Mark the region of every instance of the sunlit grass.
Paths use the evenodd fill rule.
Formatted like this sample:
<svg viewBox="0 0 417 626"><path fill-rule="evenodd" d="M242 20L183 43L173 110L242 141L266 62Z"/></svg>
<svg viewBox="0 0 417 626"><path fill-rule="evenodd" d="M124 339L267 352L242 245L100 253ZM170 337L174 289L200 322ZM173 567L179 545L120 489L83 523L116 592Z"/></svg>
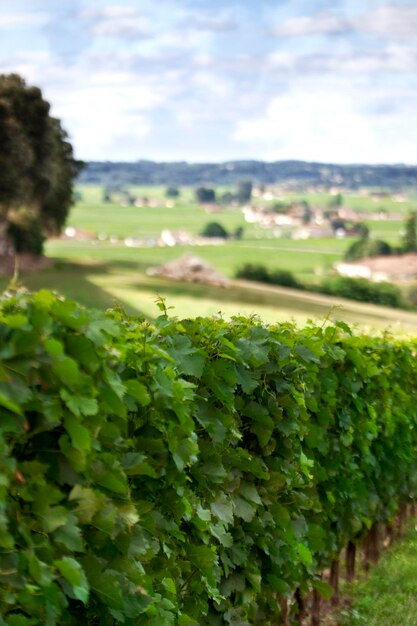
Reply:
<svg viewBox="0 0 417 626"><path fill-rule="evenodd" d="M164 297L169 305L174 307L173 314L179 317L220 314L226 318L236 315L257 315L266 323L292 320L302 325L308 320L341 319L370 332L388 329L397 334L417 334L417 314L410 312L311 293L241 281L233 281L229 288L221 288L200 284L171 281L147 276L138 263L127 260L100 262L96 261L80 262L59 260L55 268L25 275L20 278L25 286L32 290L45 288L55 290L86 305L104 309L119 304L130 313L154 319L159 313L155 303L158 296ZM8 279L0 279L0 289L6 286Z"/></svg>
<svg viewBox="0 0 417 626"><path fill-rule="evenodd" d="M368 580L364 582L359 582L353 585L353 607L342 616L341 626L348 626L417 626L417 530L413 528L404 541L397 544L382 557L380 563L372 571Z"/></svg>

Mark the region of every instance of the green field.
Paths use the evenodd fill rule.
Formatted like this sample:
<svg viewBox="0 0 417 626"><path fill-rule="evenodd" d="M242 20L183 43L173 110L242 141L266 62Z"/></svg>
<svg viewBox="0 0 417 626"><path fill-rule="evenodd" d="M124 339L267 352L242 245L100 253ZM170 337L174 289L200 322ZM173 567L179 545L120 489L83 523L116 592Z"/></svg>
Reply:
<svg viewBox="0 0 417 626"><path fill-rule="evenodd" d="M272 231L245 222L241 209L231 208L210 215L194 201L193 190L184 189L172 208L167 207L163 188L137 188L130 190L138 197L146 196L158 206L138 207L102 202L102 188L91 186L78 187L80 199L73 208L67 224L88 233L93 237L87 240L53 239L46 244L46 254L57 262L54 268L22 277L24 283L32 289L45 287L55 289L88 305L106 307L118 302L130 311L154 317L158 312L155 301L158 295L164 296L179 316L221 313L226 316L237 314L257 314L266 321L293 319L303 324L308 318L337 317L370 328L390 328L407 332L417 332L417 315L409 313L288 290L235 282L231 288L223 289L151 278L146 275L147 268L177 258L186 252L191 251L209 262L224 275L232 279L237 268L245 263L261 263L272 269L288 269L301 280L315 282L332 272L332 265L341 258L351 239L312 239L301 241L274 237ZM146 247L126 247L124 240L128 236L153 242L163 229L198 234L209 221L218 221L230 232L241 226L245 232L241 241L229 241L222 245L159 247L154 243ZM371 234L398 244L401 222L370 222ZM306 195L307 199L314 205L327 201L329 197ZM370 198L360 198L362 205L366 199L369 211L374 206ZM8 279L2 279L2 287Z"/></svg>

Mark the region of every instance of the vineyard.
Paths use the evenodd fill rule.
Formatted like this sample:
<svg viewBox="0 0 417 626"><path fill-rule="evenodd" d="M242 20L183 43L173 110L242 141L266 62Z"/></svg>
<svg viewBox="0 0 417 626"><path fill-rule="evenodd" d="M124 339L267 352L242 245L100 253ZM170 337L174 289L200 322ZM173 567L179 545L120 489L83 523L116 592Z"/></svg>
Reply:
<svg viewBox="0 0 417 626"><path fill-rule="evenodd" d="M243 626L303 623L307 610L313 626L320 625L320 596L337 598L340 554L347 555L347 576L354 577L356 546L363 545L370 561L378 551L381 526L392 528L394 517L412 504L417 492L416 342L354 334L344 322L299 328L289 323L266 326L254 317L178 319L171 318L163 300L159 303L161 315L152 323L115 309L106 314L84 308L45 290L34 294L19 293L1 298L0 310L0 626L222 625Z"/></svg>

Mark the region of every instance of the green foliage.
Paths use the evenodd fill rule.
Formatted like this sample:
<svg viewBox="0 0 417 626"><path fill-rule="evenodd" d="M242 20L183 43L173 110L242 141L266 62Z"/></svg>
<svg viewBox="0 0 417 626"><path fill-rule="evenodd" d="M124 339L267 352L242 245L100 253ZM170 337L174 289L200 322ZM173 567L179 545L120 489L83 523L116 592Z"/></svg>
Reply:
<svg viewBox="0 0 417 626"><path fill-rule="evenodd" d="M201 204L205 204L208 203L208 204L216 202L216 193L214 189L203 187L198 187L195 192L196 196L196 200Z"/></svg>
<svg viewBox="0 0 417 626"><path fill-rule="evenodd" d="M237 201L242 204L249 202L251 200L252 192L252 181L242 181L238 183L237 192Z"/></svg>
<svg viewBox="0 0 417 626"><path fill-rule="evenodd" d="M369 257L380 256L387 256L391 255L393 251L389 243L383 240L377 239L369 239L367 235L355 241L349 246L344 256L345 260L355 260Z"/></svg>
<svg viewBox="0 0 417 626"><path fill-rule="evenodd" d="M296 279L291 272L283 270L269 270L266 266L259 264L246 264L236 271L236 278L249 280L299 289L307 289L311 291L358 301L388 306L396 308L408 308L410 304L414 304L412 292L406 303L399 288L391 283L384 282L378 283L361 278L353 278L342 276L338 276L326 279L318 284L303 284Z"/></svg>
<svg viewBox="0 0 417 626"><path fill-rule="evenodd" d="M407 290L406 295L407 302L409 302L412 307L417 307L417 286L414 282Z"/></svg>
<svg viewBox="0 0 417 626"><path fill-rule="evenodd" d="M228 191L227 191L223 193L222 193L219 199L220 202L225 205L230 205L234 202L236 201L236 197L232 192Z"/></svg>
<svg viewBox="0 0 417 626"><path fill-rule="evenodd" d="M344 259L349 261L361 259L367 257L367 249L369 240L366 238L361 238L352 242L347 249L344 255Z"/></svg>
<svg viewBox="0 0 417 626"><path fill-rule="evenodd" d="M350 607L341 611L340 626L392 626L398 622L400 616L401 626L415 626L417 611L417 533L413 524L406 537L392 547L383 555L377 567L373 568L367 580L358 581L348 590L353 601Z"/></svg>
<svg viewBox="0 0 417 626"><path fill-rule="evenodd" d="M170 186L166 189L165 193L166 197L171 198L178 198L180 194L180 192L178 188L176 187Z"/></svg>
<svg viewBox="0 0 417 626"><path fill-rule="evenodd" d="M404 233L402 239L402 252L406 253L409 252L413 252L417 251L417 212L411 212L405 222L404 229Z"/></svg>
<svg viewBox="0 0 417 626"><path fill-rule="evenodd" d="M360 222L355 224L354 228L356 232L360 237L362 239L368 239L369 237L369 227L366 223L362 222Z"/></svg>
<svg viewBox="0 0 417 626"><path fill-rule="evenodd" d="M13 244L15 251L19 253L24 252L28 252L39 256L42 252L45 239L37 215L32 211L21 209L10 216L7 232Z"/></svg>
<svg viewBox="0 0 417 626"><path fill-rule="evenodd" d="M352 335L345 323L297 330L291 323L264 327L256 318L169 320L164 302L154 325L116 310L105 317L44 291L31 296L23 294L3 298L0 314L0 624L42 626L108 625L243 624L270 626L278 621L277 593L290 597L295 588L321 587L318 575L348 540L357 538L374 520L389 520L401 503L416 495L417 407L414 396L417 369L414 343Z"/></svg>
<svg viewBox="0 0 417 626"><path fill-rule="evenodd" d="M289 212L293 207L294 206L292 202L280 201L276 201L270 208L271 212L281 214L288 214Z"/></svg>
<svg viewBox="0 0 417 626"><path fill-rule="evenodd" d="M200 234L205 237L209 237L226 239L229 235L226 229L220 223L216 222L209 222L204 227Z"/></svg>
<svg viewBox="0 0 417 626"><path fill-rule="evenodd" d="M80 170L81 164L74 159L71 145L58 120L50 116L50 104L43 99L41 91L36 87L29 87L21 77L15 74L0 75L0 218L7 225L12 222L12 239L27 251L31 251L38 246L42 247L41 237L37 236L35 246L34 239L19 226L20 219L15 216L20 212L29 210L39 223L34 228L45 235L59 233L64 224L73 199L73 180Z"/></svg>
<svg viewBox="0 0 417 626"><path fill-rule="evenodd" d="M300 289L303 289L303 285L299 283L290 271L284 270L269 270L266 266L259 264L246 264L237 269L235 276L238 278L271 284Z"/></svg>
<svg viewBox="0 0 417 626"><path fill-rule="evenodd" d="M380 256L388 256L392 254L392 249L389 243L383 240L379 239L373 239L369 241L369 246L368 244L367 254L369 257Z"/></svg>
<svg viewBox="0 0 417 626"><path fill-rule="evenodd" d="M342 194L340 193L338 193L334 196L333 196L329 203L329 206L332 207L340 207L343 205L344 199Z"/></svg>
<svg viewBox="0 0 417 626"><path fill-rule="evenodd" d="M234 239L239 240L241 240L243 237L244 231L244 227L240 226L236 228L233 234Z"/></svg>
<svg viewBox="0 0 417 626"><path fill-rule="evenodd" d="M407 308L400 290L396 285L386 282L377 283L363 278L352 278L343 276L340 276L324 280L317 290L321 293L338 296L354 300L399 308Z"/></svg>

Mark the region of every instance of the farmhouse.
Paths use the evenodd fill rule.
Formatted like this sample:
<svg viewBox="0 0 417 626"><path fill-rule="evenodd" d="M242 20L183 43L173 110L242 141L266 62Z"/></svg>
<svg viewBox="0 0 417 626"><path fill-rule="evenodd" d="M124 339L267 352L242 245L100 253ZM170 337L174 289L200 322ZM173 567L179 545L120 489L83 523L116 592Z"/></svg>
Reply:
<svg viewBox="0 0 417 626"><path fill-rule="evenodd" d="M340 275L356 278L365 278L377 282L385 281L394 282L403 282L413 280L417 278L417 254L411 253L402 255L372 257L356 261L346 262L342 262L335 264L335 268Z"/></svg>

